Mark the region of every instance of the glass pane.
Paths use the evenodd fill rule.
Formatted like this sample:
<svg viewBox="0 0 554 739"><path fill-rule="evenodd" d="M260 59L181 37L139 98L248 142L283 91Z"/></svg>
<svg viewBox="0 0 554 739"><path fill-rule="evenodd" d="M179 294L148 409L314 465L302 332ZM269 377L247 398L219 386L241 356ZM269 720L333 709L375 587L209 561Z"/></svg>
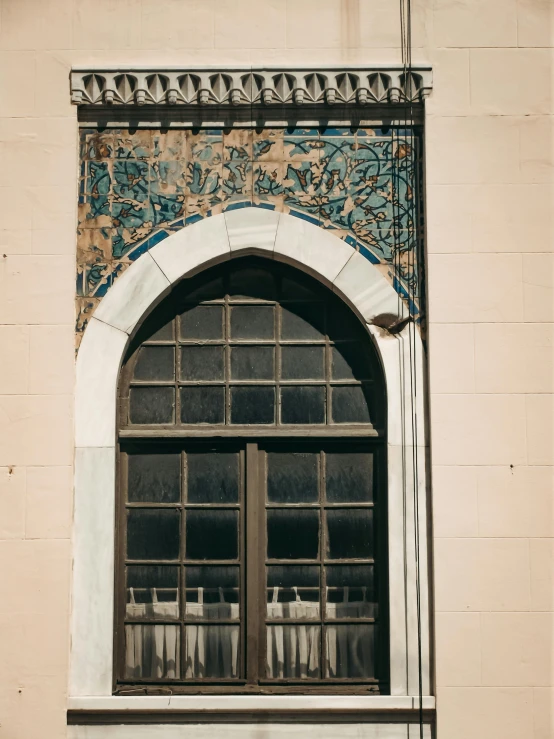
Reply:
<svg viewBox="0 0 554 739"><path fill-rule="evenodd" d="M180 319L180 335L182 339L214 340L223 338L223 306L219 305L206 306L200 305L196 305L189 308L182 313Z"/></svg>
<svg viewBox="0 0 554 739"><path fill-rule="evenodd" d="M174 341L174 321L172 320L160 328L150 335L148 341Z"/></svg>
<svg viewBox="0 0 554 739"><path fill-rule="evenodd" d="M287 277L283 277L281 288L281 295L283 299L292 299L296 298L301 299L317 299L317 296L315 292L301 283Z"/></svg>
<svg viewBox="0 0 554 739"><path fill-rule="evenodd" d="M267 299L271 300L275 298L275 287L273 275L266 270L253 268L246 268L242 269L235 269L230 276L230 281L229 294L232 299L243 298Z"/></svg>
<svg viewBox="0 0 554 739"><path fill-rule="evenodd" d="M268 347L244 346L246 347L235 347L231 348L231 378L237 380L269 380L273 379L275 374L274 363L274 347Z"/></svg>
<svg viewBox="0 0 554 739"><path fill-rule="evenodd" d="M281 423L286 424L320 424L325 422L325 387L294 387L281 387Z"/></svg>
<svg viewBox="0 0 554 739"><path fill-rule="evenodd" d="M130 389L130 422L134 424L155 424L174 423L175 392L173 387L134 387Z"/></svg>
<svg viewBox="0 0 554 739"><path fill-rule="evenodd" d="M239 453L200 452L200 453L187 453L187 503L236 503L239 499Z"/></svg>
<svg viewBox="0 0 554 739"><path fill-rule="evenodd" d="M289 566L267 566L267 619L291 618L312 620L320 617L319 599L320 601L319 580L320 571L318 566L303 566L293 565Z"/></svg>
<svg viewBox="0 0 554 739"><path fill-rule="evenodd" d="M358 338L362 335L360 322L350 310L339 301L334 301L333 307L328 312L328 326L329 336L331 340L349 339Z"/></svg>
<svg viewBox="0 0 554 739"><path fill-rule="evenodd" d="M324 305L320 303L296 303L281 307L281 338L285 340L320 340L324 339Z"/></svg>
<svg viewBox="0 0 554 739"><path fill-rule="evenodd" d="M373 558L373 509L347 509L328 509L326 513L328 538L327 543L328 558L333 559L364 558Z"/></svg>
<svg viewBox="0 0 554 739"><path fill-rule="evenodd" d="M170 620L179 618L179 592L178 588L179 572L177 567L165 566L128 566L126 570L127 584L126 619L139 619Z"/></svg>
<svg viewBox="0 0 554 739"><path fill-rule="evenodd" d="M128 454L128 502L174 503L180 501L180 474L181 458L179 453L163 453L159 454Z"/></svg>
<svg viewBox="0 0 554 739"><path fill-rule="evenodd" d="M194 567L185 567L185 576L186 598L185 615L188 620L201 619L217 620L222 619L239 619L239 567L212 566Z"/></svg>
<svg viewBox="0 0 554 739"><path fill-rule="evenodd" d="M307 346L303 347L291 346L282 346L281 351L282 379L287 380L312 379L324 379L324 347L316 346Z"/></svg>
<svg viewBox="0 0 554 739"><path fill-rule="evenodd" d="M272 503L304 503L317 502L318 496L319 455L311 453L291 453L269 452L267 456L268 471L267 476L267 489L268 501Z"/></svg>
<svg viewBox="0 0 554 739"><path fill-rule="evenodd" d="M275 422L275 391L273 387L231 387L231 423L236 424L271 424Z"/></svg>
<svg viewBox="0 0 554 739"><path fill-rule="evenodd" d="M188 624L185 628L185 653L184 678L188 679L217 678L235 678L239 676L239 646L240 626Z"/></svg>
<svg viewBox="0 0 554 739"><path fill-rule="evenodd" d="M179 627L165 624L153 625L141 624L133 625L125 624L125 678L174 679L180 678L180 640Z"/></svg>
<svg viewBox="0 0 554 739"><path fill-rule="evenodd" d="M235 306L231 307L231 339L274 339L274 310L273 306L264 306L254 305L252 306Z"/></svg>
<svg viewBox="0 0 554 739"><path fill-rule="evenodd" d="M186 558L194 560L231 560L238 558L238 512L234 510L203 510L187 509L186 514Z"/></svg>
<svg viewBox="0 0 554 739"><path fill-rule="evenodd" d="M343 618L375 618L377 614L377 605L375 601L374 580L374 567L370 565L349 565L345 566L334 565L326 567L327 600L326 617L330 619Z"/></svg>
<svg viewBox="0 0 554 739"><path fill-rule="evenodd" d="M139 331L139 334L142 339L150 342L155 341L174 341L174 320L169 317L172 311L170 304L165 304L155 311L146 318Z"/></svg>
<svg viewBox="0 0 554 739"><path fill-rule="evenodd" d="M273 510L267 510L267 555L269 559L317 559L319 550L319 510L281 509Z"/></svg>
<svg viewBox="0 0 554 739"><path fill-rule="evenodd" d="M327 625L325 629L327 657L324 673L326 678L371 678L375 676L375 639L376 629L375 624L347 624Z"/></svg>
<svg viewBox="0 0 554 739"><path fill-rule="evenodd" d="M348 503L369 502L373 501L373 454L365 452L356 452L352 453L326 453L326 498L328 502L337 503Z"/></svg>
<svg viewBox="0 0 554 739"><path fill-rule="evenodd" d="M332 379L336 380L355 379L359 380L371 378L371 371L368 358L363 346L360 342L349 342L347 343L341 343L332 347Z"/></svg>
<svg viewBox="0 0 554 739"><path fill-rule="evenodd" d="M180 379L186 381L193 381L198 380L202 381L219 380L224 380L224 346L211 346L187 346L181 347L181 356Z"/></svg>
<svg viewBox="0 0 554 739"><path fill-rule="evenodd" d="M181 413L181 422L185 424L194 424L198 423L215 424L223 423L225 418L224 411L225 391L225 387L180 387Z"/></svg>
<svg viewBox="0 0 554 739"><path fill-rule="evenodd" d="M224 295L223 277L218 277L218 278L199 284L197 279L192 282L198 286L187 292L187 300L190 302L205 300L212 300L220 298ZM202 275L199 279L202 280Z"/></svg>
<svg viewBox="0 0 554 739"><path fill-rule="evenodd" d="M364 390L361 386L340 386L338 387L332 387L332 418L334 423L370 423L370 417L368 405Z"/></svg>
<svg viewBox="0 0 554 739"><path fill-rule="evenodd" d="M304 678L320 679L321 671L320 665L321 661L320 645L321 641L321 631L320 626L313 624L296 624L294 625L267 625L266 630L266 674L269 679Z"/></svg>
<svg viewBox="0 0 554 739"><path fill-rule="evenodd" d="M160 347L145 346L140 348L134 371L134 379L139 380L154 381L173 380L175 368L175 355L173 347L159 346Z"/></svg>
<svg viewBox="0 0 554 739"><path fill-rule="evenodd" d="M145 509L133 509L127 511L127 557L132 560L170 560L179 558L180 542L180 514L177 510Z"/></svg>

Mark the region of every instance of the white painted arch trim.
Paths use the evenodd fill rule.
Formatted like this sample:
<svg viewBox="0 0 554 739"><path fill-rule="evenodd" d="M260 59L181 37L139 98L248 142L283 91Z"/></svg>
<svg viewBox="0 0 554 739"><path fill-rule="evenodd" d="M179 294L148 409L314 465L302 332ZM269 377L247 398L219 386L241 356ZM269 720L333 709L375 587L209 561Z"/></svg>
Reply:
<svg viewBox="0 0 554 739"><path fill-rule="evenodd" d="M114 579L116 407L118 376L129 339L144 317L180 279L235 256L253 253L289 263L320 280L352 307L365 324L380 355L386 379L388 400L388 473L391 696L418 696L419 690L415 541L413 509L416 496L421 510L419 535L423 695L430 695L428 578L427 574L426 467L427 462L423 396L423 351L418 331L410 323L395 336L371 324L379 315L406 317L406 308L393 288L376 267L335 235L296 217L259 208L244 208L207 218L172 235L139 258L115 283L96 311L85 331L77 359L75 413L75 485L70 685L70 698L112 697ZM416 363L416 403L413 407L409 371ZM182 703L197 708L199 697L183 697ZM415 409L418 426L414 444L412 416ZM376 699L363 697L364 706ZM234 698L240 707L242 696ZM413 472L417 462L417 482ZM313 696L305 699L313 705Z"/></svg>

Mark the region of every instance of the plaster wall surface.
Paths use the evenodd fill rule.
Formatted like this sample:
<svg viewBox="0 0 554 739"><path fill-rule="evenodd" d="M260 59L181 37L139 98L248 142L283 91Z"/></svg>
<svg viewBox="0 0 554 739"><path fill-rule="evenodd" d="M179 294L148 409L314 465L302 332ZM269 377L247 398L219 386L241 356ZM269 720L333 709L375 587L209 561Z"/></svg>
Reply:
<svg viewBox="0 0 554 739"><path fill-rule="evenodd" d="M434 64L434 92L426 104L426 174L429 317L430 424L432 453L436 689L439 739L548 739L554 735L554 421L553 382L554 263L553 242L554 145L552 59L554 5L551 0L413 0L413 60ZM65 738L69 636L73 457L74 309L78 156L76 107L70 106L68 76L71 65L118 64L236 64L399 63L399 3L384 0L4 0L0 1L0 527L0 735L12 739ZM273 736L297 736L282 727Z"/></svg>

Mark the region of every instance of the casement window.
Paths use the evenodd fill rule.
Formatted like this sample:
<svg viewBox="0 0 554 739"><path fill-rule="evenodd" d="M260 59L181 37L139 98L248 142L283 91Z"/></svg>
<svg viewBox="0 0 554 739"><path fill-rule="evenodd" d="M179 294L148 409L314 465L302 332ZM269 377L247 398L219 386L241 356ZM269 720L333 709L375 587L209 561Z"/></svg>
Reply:
<svg viewBox="0 0 554 739"><path fill-rule="evenodd" d="M134 690L184 692L389 692L387 548L386 398L382 369L367 329L336 295L306 274L272 260L244 256L182 280L145 320L127 351L120 379L115 642L115 689L123 694Z"/></svg>

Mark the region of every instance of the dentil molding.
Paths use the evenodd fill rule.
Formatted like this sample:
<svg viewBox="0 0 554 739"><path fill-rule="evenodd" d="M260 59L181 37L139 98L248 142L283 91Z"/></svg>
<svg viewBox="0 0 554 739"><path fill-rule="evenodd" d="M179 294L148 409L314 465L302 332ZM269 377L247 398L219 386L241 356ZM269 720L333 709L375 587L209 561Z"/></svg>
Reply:
<svg viewBox="0 0 554 739"><path fill-rule="evenodd" d="M78 106L101 105L236 106L315 105L358 105L392 103L420 103L430 94L432 87L432 71L430 66L416 66L406 70L403 66L363 67L272 68L146 68L78 68L71 71L71 101Z"/></svg>

